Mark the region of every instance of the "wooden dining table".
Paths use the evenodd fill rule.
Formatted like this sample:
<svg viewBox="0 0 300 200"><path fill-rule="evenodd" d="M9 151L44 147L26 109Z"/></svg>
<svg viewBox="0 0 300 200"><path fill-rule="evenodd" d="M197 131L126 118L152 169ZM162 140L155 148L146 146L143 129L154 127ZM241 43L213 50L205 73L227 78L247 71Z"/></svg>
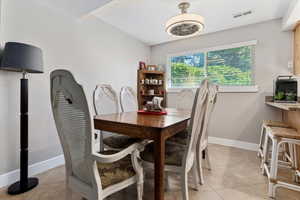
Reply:
<svg viewBox="0 0 300 200"><path fill-rule="evenodd" d="M94 123L95 129L117 133L125 135L136 138L145 139L149 139L154 141L154 156L155 160L154 164L155 172L154 180L155 184L155 194L154 196L155 200L164 200L164 174L165 152L165 141L169 138L178 133L186 129L188 120L190 119L190 110L182 110L167 108L167 115L140 114L136 112L127 112L111 114L97 115L94 118Z"/></svg>

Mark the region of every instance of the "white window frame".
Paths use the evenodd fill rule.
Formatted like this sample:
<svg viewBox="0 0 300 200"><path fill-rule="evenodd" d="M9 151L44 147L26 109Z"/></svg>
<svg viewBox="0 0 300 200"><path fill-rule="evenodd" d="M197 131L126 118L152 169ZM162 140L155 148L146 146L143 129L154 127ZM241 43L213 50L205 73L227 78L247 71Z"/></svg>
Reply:
<svg viewBox="0 0 300 200"><path fill-rule="evenodd" d="M171 54L168 54L167 57L166 76L167 74L167 92L174 93L178 92L183 89L186 89L184 88L174 88L170 87L171 75L171 57L183 56L184 55L199 53L204 53L205 57L206 58L207 53L211 51L215 51L227 49L237 48L247 46L255 46L259 43L258 42L257 40L252 40L250 41L235 43L227 45L223 45L215 47L200 49ZM254 85L248 86L221 86L219 87L219 91L225 93L253 93L258 92L258 87L255 83L255 74L253 73L255 70L255 54L254 52L253 65L251 69L253 74L252 73L253 82L254 80ZM206 65L207 60L205 58L204 65Z"/></svg>

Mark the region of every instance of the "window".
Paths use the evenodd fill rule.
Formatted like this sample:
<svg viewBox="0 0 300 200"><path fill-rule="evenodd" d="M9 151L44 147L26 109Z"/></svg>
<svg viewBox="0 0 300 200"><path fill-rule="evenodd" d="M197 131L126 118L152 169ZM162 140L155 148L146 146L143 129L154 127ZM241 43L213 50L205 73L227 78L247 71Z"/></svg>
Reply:
<svg viewBox="0 0 300 200"><path fill-rule="evenodd" d="M168 59L169 66L168 67L170 79L169 84L169 88L188 88L197 87L202 80L206 77L213 82L221 86L254 86L253 76L254 58L254 53L256 41L253 41L244 43L234 44L226 46L208 49L196 52L169 56Z"/></svg>

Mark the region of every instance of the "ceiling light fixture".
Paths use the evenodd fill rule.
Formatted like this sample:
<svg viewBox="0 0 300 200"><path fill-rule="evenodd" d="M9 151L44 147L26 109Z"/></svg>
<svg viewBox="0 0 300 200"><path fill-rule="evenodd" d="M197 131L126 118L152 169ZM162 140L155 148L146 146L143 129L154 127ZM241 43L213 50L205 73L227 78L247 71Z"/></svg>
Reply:
<svg viewBox="0 0 300 200"><path fill-rule="evenodd" d="M193 36L198 34L203 30L204 26L204 19L202 16L195 14L187 13L187 9L190 7L190 3L186 2L181 2L178 6L181 11L181 14L173 17L168 20L166 24L166 32L171 35L173 36L180 37Z"/></svg>

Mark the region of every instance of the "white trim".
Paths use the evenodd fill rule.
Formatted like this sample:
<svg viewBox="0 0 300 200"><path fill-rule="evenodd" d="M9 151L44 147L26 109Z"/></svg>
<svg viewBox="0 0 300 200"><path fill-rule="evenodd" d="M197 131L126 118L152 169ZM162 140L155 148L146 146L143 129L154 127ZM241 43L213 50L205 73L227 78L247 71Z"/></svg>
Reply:
<svg viewBox="0 0 300 200"><path fill-rule="evenodd" d="M222 93L255 93L259 91L259 87L256 85L252 85L254 86L219 86L219 92ZM191 89L196 90L196 88L167 88L167 93L177 93L181 91L183 89Z"/></svg>
<svg viewBox="0 0 300 200"><path fill-rule="evenodd" d="M200 49L196 49L189 51L179 52L177 53L167 54L168 60L170 60L169 58L171 57L184 55L198 53L205 53L210 51L214 51L228 49L241 47L246 46L251 46L259 44L257 40L250 40L252 41L248 41L235 43L223 45L212 47L204 48Z"/></svg>
<svg viewBox="0 0 300 200"><path fill-rule="evenodd" d="M222 138L212 137L208 137L208 142L211 144L217 144L225 146L233 147L237 148L242 149L253 151L257 151L259 145L254 143L250 143L237 140L233 140Z"/></svg>
<svg viewBox="0 0 300 200"><path fill-rule="evenodd" d="M40 162L33 164L29 166L29 176L31 176L36 175L51 169L64 164L65 162L63 154L58 156L41 162ZM20 170L15 170L4 174L0 175L0 188L7 186L19 180L19 174Z"/></svg>

